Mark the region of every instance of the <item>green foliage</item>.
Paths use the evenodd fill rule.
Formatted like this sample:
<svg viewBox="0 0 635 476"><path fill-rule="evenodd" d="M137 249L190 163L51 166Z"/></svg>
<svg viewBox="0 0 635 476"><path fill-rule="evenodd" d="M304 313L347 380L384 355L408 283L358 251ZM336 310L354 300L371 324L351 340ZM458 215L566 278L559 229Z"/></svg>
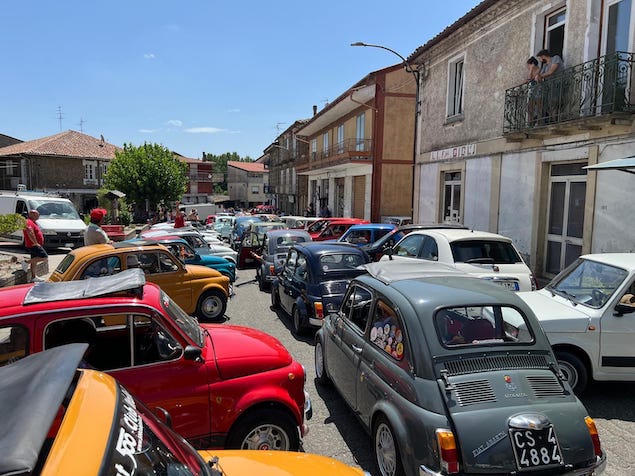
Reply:
<svg viewBox="0 0 635 476"><path fill-rule="evenodd" d="M223 181L214 184L214 193L221 194L227 192L227 161L250 162L255 161L248 156L244 157L239 156L235 151L231 153L226 153L219 155L204 153L203 156L203 160L213 162L213 174L223 174Z"/></svg>
<svg viewBox="0 0 635 476"><path fill-rule="evenodd" d="M24 228L26 224L26 219L22 216L18 214L9 214L5 215L0 215L0 234L10 234L16 231Z"/></svg>
<svg viewBox="0 0 635 476"><path fill-rule="evenodd" d="M119 212L119 218L122 225L127 226L132 222L132 214L125 208L126 209L121 209Z"/></svg>
<svg viewBox="0 0 635 476"><path fill-rule="evenodd" d="M148 200L152 208L161 202L170 202L179 200L186 191L187 181L187 165L174 157L173 153L162 145L146 143L139 147L124 143L124 149L115 153L115 159L109 164L105 178L105 188L112 190L118 190L126 194L127 203L143 203Z"/></svg>

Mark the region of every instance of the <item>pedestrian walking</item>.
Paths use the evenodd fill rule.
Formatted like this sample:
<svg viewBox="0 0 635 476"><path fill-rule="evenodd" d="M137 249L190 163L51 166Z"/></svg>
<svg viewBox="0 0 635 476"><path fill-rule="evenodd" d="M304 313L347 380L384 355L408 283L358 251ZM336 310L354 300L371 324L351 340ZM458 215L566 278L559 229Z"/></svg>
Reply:
<svg viewBox="0 0 635 476"><path fill-rule="evenodd" d="M42 232L37 222L40 216L38 210L31 210L28 214L25 227L23 231L24 245L30 255L30 259L22 262L22 268L26 273L30 268L31 274L31 282L38 282L44 279L37 277L37 264L41 262L48 262L48 255L43 246L44 240Z"/></svg>
<svg viewBox="0 0 635 476"><path fill-rule="evenodd" d="M107 210L102 208L96 208L90 211L90 223L87 228L84 235L84 245L103 244L110 243L110 240L105 231L101 227L107 214Z"/></svg>

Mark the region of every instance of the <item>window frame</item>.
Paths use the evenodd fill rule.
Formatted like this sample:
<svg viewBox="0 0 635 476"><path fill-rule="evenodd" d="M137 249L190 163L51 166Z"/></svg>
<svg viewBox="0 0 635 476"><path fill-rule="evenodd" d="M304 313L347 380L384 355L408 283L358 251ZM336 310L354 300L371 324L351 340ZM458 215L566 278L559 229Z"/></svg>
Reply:
<svg viewBox="0 0 635 476"><path fill-rule="evenodd" d="M448 62L448 75L447 90L446 113L446 120L455 120L460 119L464 116L465 100L465 54L463 53L452 58ZM460 64L460 82L457 89L457 69ZM457 102L457 93L458 95L458 105Z"/></svg>

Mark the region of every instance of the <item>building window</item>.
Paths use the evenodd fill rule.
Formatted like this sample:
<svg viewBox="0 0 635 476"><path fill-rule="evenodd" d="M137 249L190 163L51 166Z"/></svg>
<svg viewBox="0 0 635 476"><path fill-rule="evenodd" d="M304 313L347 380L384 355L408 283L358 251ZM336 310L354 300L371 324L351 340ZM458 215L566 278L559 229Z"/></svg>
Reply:
<svg viewBox="0 0 635 476"><path fill-rule="evenodd" d="M460 213L461 193L461 172L445 172L443 180L443 190L444 195L443 202L444 206L443 213L443 222L454 222L459 223L461 219Z"/></svg>
<svg viewBox="0 0 635 476"><path fill-rule="evenodd" d="M448 101L447 108L447 117L451 117L463 114L463 96L464 74L464 58L462 57L450 62L449 67Z"/></svg>
<svg viewBox="0 0 635 476"><path fill-rule="evenodd" d="M257 194L261 191L260 190L259 186L255 185L252 185L251 188L251 193L253 194Z"/></svg>
<svg viewBox="0 0 635 476"><path fill-rule="evenodd" d="M337 152L339 153L343 153L344 151L344 124L342 124L338 126L337 131Z"/></svg>
<svg viewBox="0 0 635 476"><path fill-rule="evenodd" d="M311 160L316 160L317 152L317 139L312 139L311 142Z"/></svg>
<svg viewBox="0 0 635 476"><path fill-rule="evenodd" d="M549 50L551 55L558 55L562 57L563 52L565 28L566 16L566 9L563 8L545 16L545 23L544 28L545 34L543 47Z"/></svg>
<svg viewBox="0 0 635 476"><path fill-rule="evenodd" d="M364 139L365 137L365 112L356 117L356 151L364 151L365 149Z"/></svg>
<svg viewBox="0 0 635 476"><path fill-rule="evenodd" d="M325 157L327 157L329 154L329 136L328 132L325 132L323 135L323 152Z"/></svg>
<svg viewBox="0 0 635 476"><path fill-rule="evenodd" d="M84 160L83 162L85 173L83 182L85 185L90 184L97 184L97 179L96 174L98 165L98 161L88 160Z"/></svg>

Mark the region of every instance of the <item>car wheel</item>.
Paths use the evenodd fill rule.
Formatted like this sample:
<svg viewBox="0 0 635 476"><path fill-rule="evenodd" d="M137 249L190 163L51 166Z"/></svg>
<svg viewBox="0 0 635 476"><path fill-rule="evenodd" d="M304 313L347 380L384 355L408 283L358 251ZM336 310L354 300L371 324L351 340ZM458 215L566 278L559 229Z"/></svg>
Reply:
<svg viewBox="0 0 635 476"><path fill-rule="evenodd" d="M330 381L326 371L326 366L324 356L324 350L322 340L318 337L315 342L314 355L314 362L317 382L322 385L328 385Z"/></svg>
<svg viewBox="0 0 635 476"><path fill-rule="evenodd" d="M575 355L568 352L561 351L555 353L559 366L569 384L575 393L579 395L585 390L588 380L588 372L583 362Z"/></svg>
<svg viewBox="0 0 635 476"><path fill-rule="evenodd" d="M227 302L227 298L224 293L218 290L209 290L201 296L198 302L196 314L201 320L218 320L223 316L226 310Z"/></svg>
<svg viewBox="0 0 635 476"><path fill-rule="evenodd" d="M248 413L236 423L230 431L227 441L226 449L257 450L269 450L298 451L300 446L299 433L295 421L288 413L275 409L266 408L261 410Z"/></svg>
<svg viewBox="0 0 635 476"><path fill-rule="evenodd" d="M294 305L292 316L293 328L295 335L301 335L304 333L305 329L303 322L302 316L298 307Z"/></svg>
<svg viewBox="0 0 635 476"><path fill-rule="evenodd" d="M280 309L280 300L278 292L278 287L276 286L272 286L271 295L271 307L274 309Z"/></svg>
<svg viewBox="0 0 635 476"><path fill-rule="evenodd" d="M397 442L392 429L385 417L379 417L374 427L373 438L374 444L373 448L377 465L382 476L403 476L404 472L399 453Z"/></svg>

